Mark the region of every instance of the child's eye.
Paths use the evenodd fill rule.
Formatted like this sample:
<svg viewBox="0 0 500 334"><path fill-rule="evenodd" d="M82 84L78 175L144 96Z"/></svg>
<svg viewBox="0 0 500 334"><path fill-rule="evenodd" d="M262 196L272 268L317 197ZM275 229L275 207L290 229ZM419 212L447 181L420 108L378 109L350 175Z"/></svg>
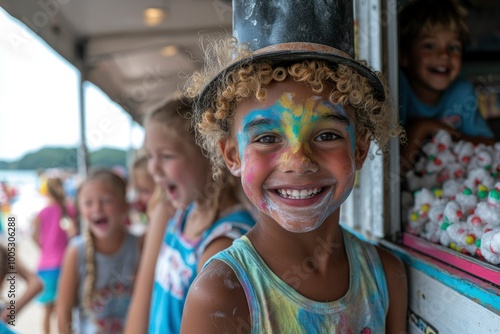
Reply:
<svg viewBox="0 0 500 334"><path fill-rule="evenodd" d="M256 142L260 143L271 144L278 143L282 141L277 137L273 135L265 135L256 139Z"/></svg>
<svg viewBox="0 0 500 334"><path fill-rule="evenodd" d="M455 44L457 45L450 45L449 47L449 51L453 53L459 53L463 50L462 49L461 45Z"/></svg>
<svg viewBox="0 0 500 334"><path fill-rule="evenodd" d="M160 157L163 159L168 160L173 159L174 157L173 155L169 154L162 154Z"/></svg>
<svg viewBox="0 0 500 334"><path fill-rule="evenodd" d="M101 197L101 202L104 204L108 204L112 202L113 201L112 197L103 197L102 199Z"/></svg>
<svg viewBox="0 0 500 334"><path fill-rule="evenodd" d="M338 138L338 137L335 133L331 132L324 132L320 134L315 138L315 141L320 141L318 142L327 141L332 141Z"/></svg>
<svg viewBox="0 0 500 334"><path fill-rule="evenodd" d="M435 48L433 43L431 43L427 42L429 43L424 43L423 46L424 49L429 50L433 50Z"/></svg>

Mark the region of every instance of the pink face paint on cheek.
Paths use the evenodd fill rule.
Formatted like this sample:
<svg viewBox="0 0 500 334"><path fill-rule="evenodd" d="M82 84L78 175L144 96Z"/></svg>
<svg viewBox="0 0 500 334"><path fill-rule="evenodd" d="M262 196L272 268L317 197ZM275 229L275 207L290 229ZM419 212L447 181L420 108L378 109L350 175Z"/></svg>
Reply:
<svg viewBox="0 0 500 334"><path fill-rule="evenodd" d="M252 169L249 173L245 175L245 181L247 184L252 183L253 179L254 179L254 175L253 168Z"/></svg>
<svg viewBox="0 0 500 334"><path fill-rule="evenodd" d="M252 150L245 150L244 153L243 167L242 171L243 181L246 183L251 183L254 179L255 166L252 161Z"/></svg>

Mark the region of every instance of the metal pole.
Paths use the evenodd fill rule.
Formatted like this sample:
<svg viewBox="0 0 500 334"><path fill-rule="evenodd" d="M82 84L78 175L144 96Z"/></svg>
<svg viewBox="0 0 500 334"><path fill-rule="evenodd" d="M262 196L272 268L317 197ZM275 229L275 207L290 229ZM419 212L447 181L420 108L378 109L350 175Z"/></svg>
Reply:
<svg viewBox="0 0 500 334"><path fill-rule="evenodd" d="M399 108L398 76L399 67L398 58L398 49L399 51L398 37L397 0L386 0L386 11L387 27L386 31L387 45L387 66L388 84L391 94L391 101L394 106L392 110L397 114L394 116L399 118L398 113ZM389 213L389 237L395 237L401 229L401 188L400 183L401 179L400 174L400 153L399 138L392 138L390 142L388 186L389 190L389 204L390 208Z"/></svg>
<svg viewBox="0 0 500 334"><path fill-rule="evenodd" d="M78 158L78 173L82 179L86 178L88 174L88 153L86 143L86 134L85 111L85 103L84 80L85 74L80 72L79 89L79 108L80 130L80 143L77 154Z"/></svg>
<svg viewBox="0 0 500 334"><path fill-rule="evenodd" d="M85 94L84 83L85 81L87 68L85 64L85 42L81 42L77 44L76 52L79 54L81 62L80 70L79 91L79 108L80 130L80 143L77 154L78 169L78 173L81 179L85 179L88 174L88 168L89 164L88 159L88 153L86 141L85 102Z"/></svg>

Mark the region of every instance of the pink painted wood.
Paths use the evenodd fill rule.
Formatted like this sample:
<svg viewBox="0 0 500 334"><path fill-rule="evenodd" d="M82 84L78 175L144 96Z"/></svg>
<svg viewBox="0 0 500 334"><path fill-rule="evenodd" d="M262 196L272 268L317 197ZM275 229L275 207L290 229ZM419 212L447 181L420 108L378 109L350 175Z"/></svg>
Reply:
<svg viewBox="0 0 500 334"><path fill-rule="evenodd" d="M407 233L403 233L402 243L407 246L420 252L430 256L447 264L451 265L464 271L494 284L500 285L500 267L460 253L437 244L432 243L417 236Z"/></svg>

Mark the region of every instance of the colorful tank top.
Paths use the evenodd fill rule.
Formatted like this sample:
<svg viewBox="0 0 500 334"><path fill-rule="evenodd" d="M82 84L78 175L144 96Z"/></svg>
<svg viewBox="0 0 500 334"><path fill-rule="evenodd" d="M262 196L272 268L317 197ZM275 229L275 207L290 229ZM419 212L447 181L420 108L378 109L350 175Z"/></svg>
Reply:
<svg viewBox="0 0 500 334"><path fill-rule="evenodd" d="M183 235L186 218L193 206L189 206L186 212L178 211L168 224L165 233L164 240L157 259L155 274L155 280L152 293L148 334L180 333L181 318L188 290L197 275L197 268L199 260L207 245L216 239L221 237L236 239L248 232L255 222L249 212L241 206L235 206L231 212L215 221L213 225L205 231L200 239L194 242L186 239Z"/></svg>
<svg viewBox="0 0 500 334"><path fill-rule="evenodd" d="M372 334L385 332L385 321L388 308L388 290L382 263L374 245L362 241L352 234L344 230L344 240L350 268L350 288L344 297L332 302L320 302L309 299L301 295L289 285L275 275L265 263L246 236L234 242L232 246L212 257L210 261L216 259L224 262L232 268L244 289L249 307L251 322L251 333L344 333L353 333Z"/></svg>

